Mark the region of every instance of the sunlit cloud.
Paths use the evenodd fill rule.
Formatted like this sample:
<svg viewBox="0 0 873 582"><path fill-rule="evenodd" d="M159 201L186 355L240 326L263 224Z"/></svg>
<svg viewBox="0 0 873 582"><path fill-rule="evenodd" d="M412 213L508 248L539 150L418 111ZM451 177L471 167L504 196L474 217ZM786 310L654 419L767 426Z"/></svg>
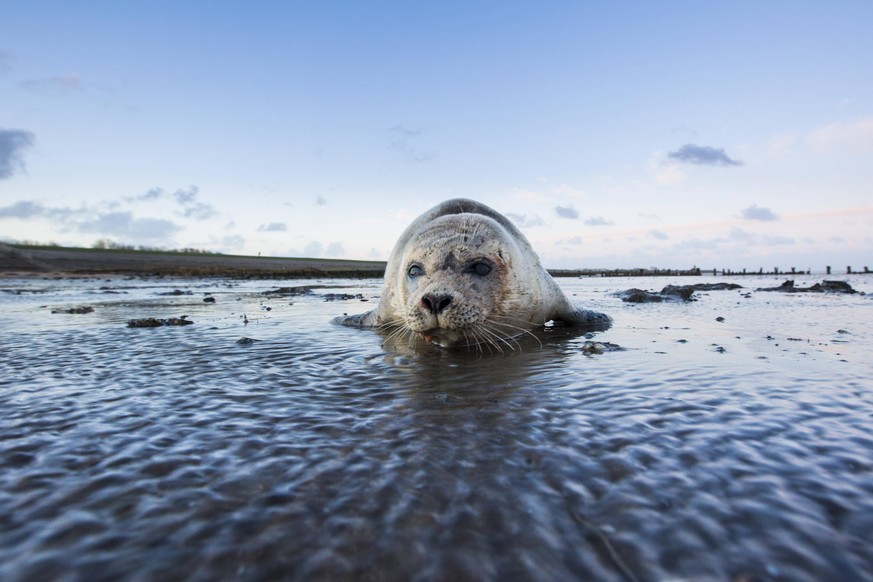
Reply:
<svg viewBox="0 0 873 582"><path fill-rule="evenodd" d="M819 152L833 152L837 150L848 149L858 151L868 151L873 150L873 117L866 117L855 121L831 123L809 134L806 141L813 150Z"/></svg>
<svg viewBox="0 0 873 582"><path fill-rule="evenodd" d="M662 185L671 186L680 184L684 182L688 179L688 175L683 171L678 162L669 160L665 160L658 155L652 158L649 162L649 166L656 182Z"/></svg>

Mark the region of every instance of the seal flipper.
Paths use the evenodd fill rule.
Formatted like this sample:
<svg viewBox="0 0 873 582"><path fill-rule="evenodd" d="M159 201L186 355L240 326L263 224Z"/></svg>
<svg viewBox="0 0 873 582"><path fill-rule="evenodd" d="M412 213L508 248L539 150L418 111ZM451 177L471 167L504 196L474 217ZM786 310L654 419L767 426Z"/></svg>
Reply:
<svg viewBox="0 0 873 582"><path fill-rule="evenodd" d="M559 309L555 315L554 319L576 327L584 328L589 331L604 331L610 328L612 324L612 320L608 315L595 311L583 309L568 302L567 306L563 309Z"/></svg>
<svg viewBox="0 0 873 582"><path fill-rule="evenodd" d="M349 315L336 317L333 321L344 326L364 328L369 328L376 327L376 310L372 310L367 312L359 314Z"/></svg>

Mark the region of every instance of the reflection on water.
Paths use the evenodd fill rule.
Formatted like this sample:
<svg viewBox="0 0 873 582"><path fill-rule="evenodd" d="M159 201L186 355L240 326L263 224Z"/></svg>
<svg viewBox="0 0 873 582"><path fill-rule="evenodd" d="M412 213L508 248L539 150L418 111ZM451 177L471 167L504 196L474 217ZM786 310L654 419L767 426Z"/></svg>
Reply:
<svg viewBox="0 0 873 582"><path fill-rule="evenodd" d="M871 392L871 300L865 296L795 296L715 291L690 304L625 305L609 293L642 284L625 280L561 281L570 294L615 318L613 329L595 336L625 349L601 354L584 353L585 336L558 329L505 352L385 349L374 332L330 325L333 316L367 310L372 303L324 301L321 295L278 297L262 295L272 282L2 280L0 357L0 578L7 580L64 579L367 579L862 580L873 578L873 551L868 541L873 522L873 400ZM128 329L128 318L184 316L196 324L178 328ZM375 282L345 282L347 289L373 299L380 287ZM51 314L53 308L93 305L91 314ZM857 278L851 284L864 291L872 280ZM158 295L182 287L193 295Z"/></svg>

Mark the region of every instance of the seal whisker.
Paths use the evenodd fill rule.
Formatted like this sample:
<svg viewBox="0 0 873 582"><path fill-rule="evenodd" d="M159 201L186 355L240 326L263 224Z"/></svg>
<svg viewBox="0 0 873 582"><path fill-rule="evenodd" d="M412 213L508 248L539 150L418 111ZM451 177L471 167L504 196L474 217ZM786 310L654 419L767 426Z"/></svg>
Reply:
<svg viewBox="0 0 873 582"><path fill-rule="evenodd" d="M499 330L491 328L484 324L478 328L484 333L488 334L492 342L499 341L515 352L515 348L513 343L521 349L521 345L511 336L505 334ZM498 345L497 347L502 353L502 350ZM484 323L492 323L487 321ZM511 339L512 343L509 343Z"/></svg>
<svg viewBox="0 0 873 582"><path fill-rule="evenodd" d="M492 320L488 319L490 320L486 320L489 324L494 325L506 327L517 330L521 333L516 335L528 335L536 339L541 349L542 347L542 343L540 339L529 329L522 327L503 322Z"/></svg>
<svg viewBox="0 0 873 582"><path fill-rule="evenodd" d="M392 341L396 341L398 342L411 336L413 332L405 324L402 320L394 320L380 325L378 328L381 331L387 331L388 333L384 338L382 345Z"/></svg>
<svg viewBox="0 0 873 582"><path fill-rule="evenodd" d="M488 349L489 353L493 353L492 346L500 353L503 353L503 350L499 344L495 340L500 338L490 330L489 330L484 326L478 326L473 329L474 336L478 339L479 350L482 351L481 346L484 344Z"/></svg>

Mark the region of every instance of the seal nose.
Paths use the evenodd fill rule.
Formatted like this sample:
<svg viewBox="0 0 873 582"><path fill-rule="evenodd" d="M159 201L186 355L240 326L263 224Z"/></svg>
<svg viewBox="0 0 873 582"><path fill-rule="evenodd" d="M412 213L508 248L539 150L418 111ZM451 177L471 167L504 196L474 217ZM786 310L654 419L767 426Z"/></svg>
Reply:
<svg viewBox="0 0 873 582"><path fill-rule="evenodd" d="M452 297L449 295L443 295L425 294L421 300L422 305L431 313L435 316L445 310L452 302Z"/></svg>

